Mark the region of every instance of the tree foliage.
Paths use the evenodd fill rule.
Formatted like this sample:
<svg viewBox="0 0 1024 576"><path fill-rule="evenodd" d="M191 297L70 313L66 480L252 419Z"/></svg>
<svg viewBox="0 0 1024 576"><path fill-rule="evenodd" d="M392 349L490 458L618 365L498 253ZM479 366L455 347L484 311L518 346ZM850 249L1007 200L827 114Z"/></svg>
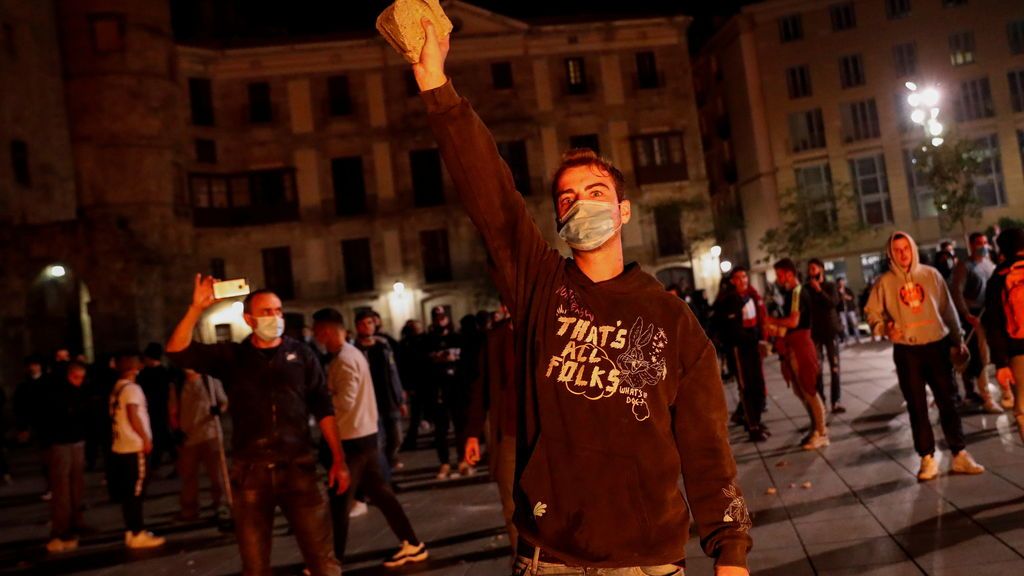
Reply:
<svg viewBox="0 0 1024 576"><path fill-rule="evenodd" d="M975 191L976 181L978 177L983 175L988 152L977 148L970 140L963 139L947 140L939 146L933 146L928 142L923 143L914 150L912 158L915 170L926 185L933 191L935 207L939 215L940 226L947 231L957 227L962 235L967 236L968 224L981 218L981 202Z"/></svg>
<svg viewBox="0 0 1024 576"><path fill-rule="evenodd" d="M767 255L765 261L775 258L788 257L798 260L813 254L827 253L846 244L864 228L859 217L854 219L844 218L843 214L857 214L852 188L846 184L828 185L824 193L816 193L797 187L787 189L779 194L780 225L766 231L760 240L759 246Z"/></svg>

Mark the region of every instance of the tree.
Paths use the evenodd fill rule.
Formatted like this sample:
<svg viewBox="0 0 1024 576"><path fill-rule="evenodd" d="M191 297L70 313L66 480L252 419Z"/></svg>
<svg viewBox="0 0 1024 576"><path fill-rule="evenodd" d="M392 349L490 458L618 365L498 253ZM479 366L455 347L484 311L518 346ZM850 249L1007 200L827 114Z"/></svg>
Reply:
<svg viewBox="0 0 1024 576"><path fill-rule="evenodd" d="M854 197L848 184L834 185L830 183L823 187L796 187L787 189L779 195L780 226L766 230L758 245L768 256L763 262L773 258L788 257L798 260L806 256L828 252L846 244L858 233L864 229L860 219L850 221L841 217L844 212L856 213Z"/></svg>
<svg viewBox="0 0 1024 576"><path fill-rule="evenodd" d="M914 168L923 181L933 192L934 203L939 215L940 226L947 231L956 226L965 239L965 244L968 231L968 223L977 220L981 217L981 202L975 191L976 181L984 172L988 152L977 148L971 141L963 139L947 140L942 144L934 147L930 142L924 142L914 150L913 156Z"/></svg>

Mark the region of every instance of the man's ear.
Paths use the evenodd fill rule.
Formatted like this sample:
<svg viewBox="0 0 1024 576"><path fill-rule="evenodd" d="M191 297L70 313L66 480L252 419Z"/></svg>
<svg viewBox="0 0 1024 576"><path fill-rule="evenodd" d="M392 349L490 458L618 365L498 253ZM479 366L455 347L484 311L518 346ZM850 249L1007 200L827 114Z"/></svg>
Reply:
<svg viewBox="0 0 1024 576"><path fill-rule="evenodd" d="M629 200L623 200L619 205L621 220L623 225L627 224L631 218L631 204Z"/></svg>

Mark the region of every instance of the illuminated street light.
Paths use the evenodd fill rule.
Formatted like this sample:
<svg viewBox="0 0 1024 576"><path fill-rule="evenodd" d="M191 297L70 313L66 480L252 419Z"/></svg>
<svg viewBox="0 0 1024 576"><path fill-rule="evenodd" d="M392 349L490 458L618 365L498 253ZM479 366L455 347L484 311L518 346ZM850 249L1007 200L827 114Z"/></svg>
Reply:
<svg viewBox="0 0 1024 576"><path fill-rule="evenodd" d="M733 264L728 260L723 260L720 264L720 269L722 273L728 273L733 269Z"/></svg>
<svg viewBox="0 0 1024 576"><path fill-rule="evenodd" d="M926 138L930 138L930 145L938 148L944 141L942 135L944 131L944 126L938 119L940 112L939 104L941 97L939 90L933 86L920 89L914 82L906 82L905 86L910 92L907 96L907 102L911 108L910 119L913 123L923 127ZM922 149L927 152L927 145Z"/></svg>
<svg viewBox="0 0 1024 576"><path fill-rule="evenodd" d="M59 265L53 265L48 268L47 273L51 278L63 278L66 274L66 270L63 266Z"/></svg>
<svg viewBox="0 0 1024 576"><path fill-rule="evenodd" d="M929 134L935 137L939 137L943 132L943 125L935 120L930 120L927 125L927 127Z"/></svg>
<svg viewBox="0 0 1024 576"><path fill-rule="evenodd" d="M937 106L939 99L939 91L932 87L924 90L921 94L921 101L924 106L929 107L933 107Z"/></svg>
<svg viewBox="0 0 1024 576"><path fill-rule="evenodd" d="M710 254L713 258L717 258L721 256L722 250L722 249L719 245L715 245L710 248Z"/></svg>
<svg viewBox="0 0 1024 576"><path fill-rule="evenodd" d="M405 293L406 287L404 283L400 281L396 281L393 285L393 292L397 295L401 295Z"/></svg>
<svg viewBox="0 0 1024 576"><path fill-rule="evenodd" d="M911 119L914 123L923 125L925 121L926 115L924 111L920 109L915 109L911 114Z"/></svg>
<svg viewBox="0 0 1024 576"><path fill-rule="evenodd" d="M944 140L943 138L939 137L936 137L932 138L931 143L933 147L937 147L943 144Z"/></svg>
<svg viewBox="0 0 1024 576"><path fill-rule="evenodd" d="M917 90L917 85L913 82L909 81L905 83L905 85L908 90L915 91Z"/></svg>

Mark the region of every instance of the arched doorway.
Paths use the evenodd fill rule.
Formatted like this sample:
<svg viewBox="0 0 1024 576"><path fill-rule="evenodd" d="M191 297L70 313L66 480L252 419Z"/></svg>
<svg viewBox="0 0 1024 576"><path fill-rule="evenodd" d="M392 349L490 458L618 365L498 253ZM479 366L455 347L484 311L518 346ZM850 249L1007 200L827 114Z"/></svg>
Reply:
<svg viewBox="0 0 1024 576"><path fill-rule="evenodd" d="M29 352L48 356L59 348L67 348L73 354L83 353L90 362L94 354L91 318L89 313L90 293L84 282L66 265L55 263L45 267L36 276L29 291L26 310L27 342Z"/></svg>

